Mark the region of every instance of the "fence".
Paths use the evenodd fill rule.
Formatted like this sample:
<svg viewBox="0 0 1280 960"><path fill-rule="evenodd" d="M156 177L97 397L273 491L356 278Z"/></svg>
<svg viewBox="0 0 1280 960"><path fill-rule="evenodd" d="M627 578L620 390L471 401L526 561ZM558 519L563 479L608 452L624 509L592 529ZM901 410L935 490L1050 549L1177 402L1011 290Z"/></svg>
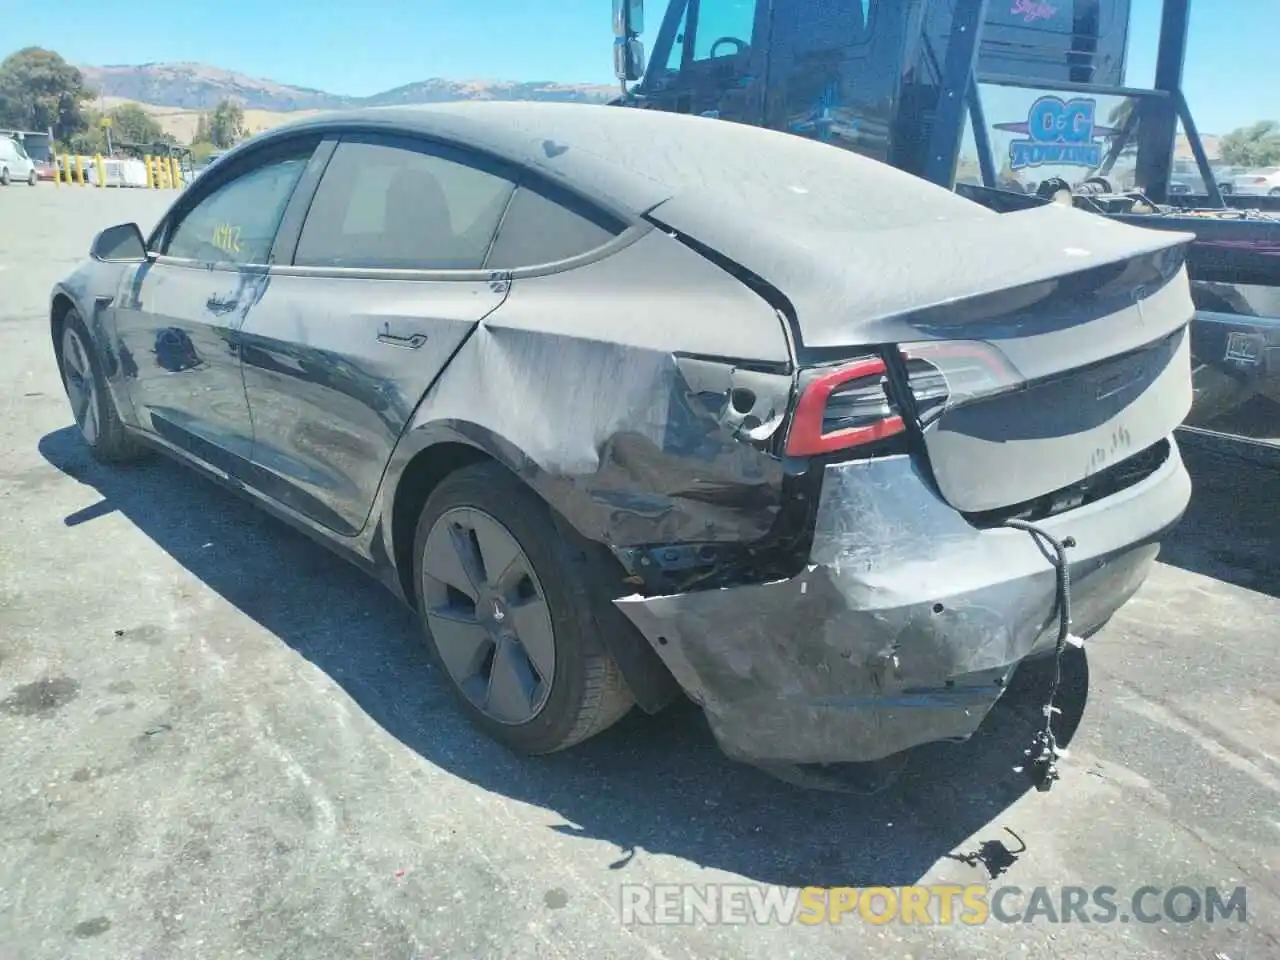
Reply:
<svg viewBox="0 0 1280 960"><path fill-rule="evenodd" d="M56 185L66 184L79 186L148 188L153 189L181 189L186 185L178 159L172 156L146 157L140 160L110 158L99 155L90 156L62 155L54 160L54 181Z"/></svg>

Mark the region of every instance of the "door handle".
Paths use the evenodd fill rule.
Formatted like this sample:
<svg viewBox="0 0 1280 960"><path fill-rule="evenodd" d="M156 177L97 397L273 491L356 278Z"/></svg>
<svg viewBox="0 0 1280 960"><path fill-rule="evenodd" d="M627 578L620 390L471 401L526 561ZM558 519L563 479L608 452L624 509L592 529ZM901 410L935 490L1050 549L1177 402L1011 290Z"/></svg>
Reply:
<svg viewBox="0 0 1280 960"><path fill-rule="evenodd" d="M226 313L236 308L238 304L238 299L228 300L215 296L211 296L206 302L206 308L211 312L218 314Z"/></svg>
<svg viewBox="0 0 1280 960"><path fill-rule="evenodd" d="M389 326L385 326L377 335L378 341L389 345L411 349L417 349L424 345L428 339L427 335L420 332L404 335L394 334L390 332Z"/></svg>

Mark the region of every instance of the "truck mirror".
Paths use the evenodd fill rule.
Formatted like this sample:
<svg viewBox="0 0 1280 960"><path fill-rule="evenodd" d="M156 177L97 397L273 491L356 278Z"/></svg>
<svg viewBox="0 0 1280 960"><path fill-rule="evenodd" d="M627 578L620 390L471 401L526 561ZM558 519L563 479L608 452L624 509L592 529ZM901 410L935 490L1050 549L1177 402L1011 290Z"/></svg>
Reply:
<svg viewBox="0 0 1280 960"><path fill-rule="evenodd" d="M643 33L644 28L643 19L644 5L643 0L613 0L613 28L615 37L626 39Z"/></svg>
<svg viewBox="0 0 1280 960"><path fill-rule="evenodd" d="M615 76L621 81L626 82L637 81L643 77L645 66L645 55L643 42L633 38L628 40L619 38L614 42L614 60Z"/></svg>

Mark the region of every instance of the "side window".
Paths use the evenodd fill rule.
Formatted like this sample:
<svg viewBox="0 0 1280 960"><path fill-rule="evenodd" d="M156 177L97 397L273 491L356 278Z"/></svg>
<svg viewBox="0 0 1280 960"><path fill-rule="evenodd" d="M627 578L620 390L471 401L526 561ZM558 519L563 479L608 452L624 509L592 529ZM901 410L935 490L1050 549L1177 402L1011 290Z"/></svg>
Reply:
<svg viewBox="0 0 1280 960"><path fill-rule="evenodd" d="M293 263L299 266L400 269L481 269L496 230L516 186L509 180L444 157L424 146L347 140L339 144L325 172L302 229Z"/></svg>
<svg viewBox="0 0 1280 960"><path fill-rule="evenodd" d="M755 18L755 0L701 0L698 9L693 60L700 61L734 56L751 44Z"/></svg>
<svg viewBox="0 0 1280 960"><path fill-rule="evenodd" d="M197 203L170 232L164 254L207 263L244 264L266 264L283 214L294 189L314 149L309 145L306 150L290 156L275 159L252 169L220 187Z"/></svg>
<svg viewBox="0 0 1280 960"><path fill-rule="evenodd" d="M585 254L607 243L626 228L625 224L568 197L553 198L522 185L516 192L507 210L485 266L491 269L513 269L550 263Z"/></svg>

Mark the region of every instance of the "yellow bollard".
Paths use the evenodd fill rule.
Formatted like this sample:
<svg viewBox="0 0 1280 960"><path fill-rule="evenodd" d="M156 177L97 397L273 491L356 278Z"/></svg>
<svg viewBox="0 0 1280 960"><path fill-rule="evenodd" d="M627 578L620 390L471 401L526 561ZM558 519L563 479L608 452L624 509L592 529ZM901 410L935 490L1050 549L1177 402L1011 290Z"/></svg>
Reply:
<svg viewBox="0 0 1280 960"><path fill-rule="evenodd" d="M100 154L96 154L94 160L97 176L97 186L100 188L105 188L106 184L104 157Z"/></svg>
<svg viewBox="0 0 1280 960"><path fill-rule="evenodd" d="M153 158L149 155L145 155L143 159L146 169L147 188L152 188L154 185L154 175Z"/></svg>
<svg viewBox="0 0 1280 960"><path fill-rule="evenodd" d="M180 167L177 157L171 156L169 160L172 187L176 190L182 188L182 181Z"/></svg>
<svg viewBox="0 0 1280 960"><path fill-rule="evenodd" d="M72 184L72 172L71 159L70 155L64 154L62 168L68 184Z"/></svg>
<svg viewBox="0 0 1280 960"><path fill-rule="evenodd" d="M160 174L160 181L162 189L171 189L170 176L170 169L167 157L162 157L157 160L159 166Z"/></svg>
<svg viewBox="0 0 1280 960"><path fill-rule="evenodd" d="M77 154L74 159L75 167L76 183L81 186L85 185L85 174L80 155Z"/></svg>

